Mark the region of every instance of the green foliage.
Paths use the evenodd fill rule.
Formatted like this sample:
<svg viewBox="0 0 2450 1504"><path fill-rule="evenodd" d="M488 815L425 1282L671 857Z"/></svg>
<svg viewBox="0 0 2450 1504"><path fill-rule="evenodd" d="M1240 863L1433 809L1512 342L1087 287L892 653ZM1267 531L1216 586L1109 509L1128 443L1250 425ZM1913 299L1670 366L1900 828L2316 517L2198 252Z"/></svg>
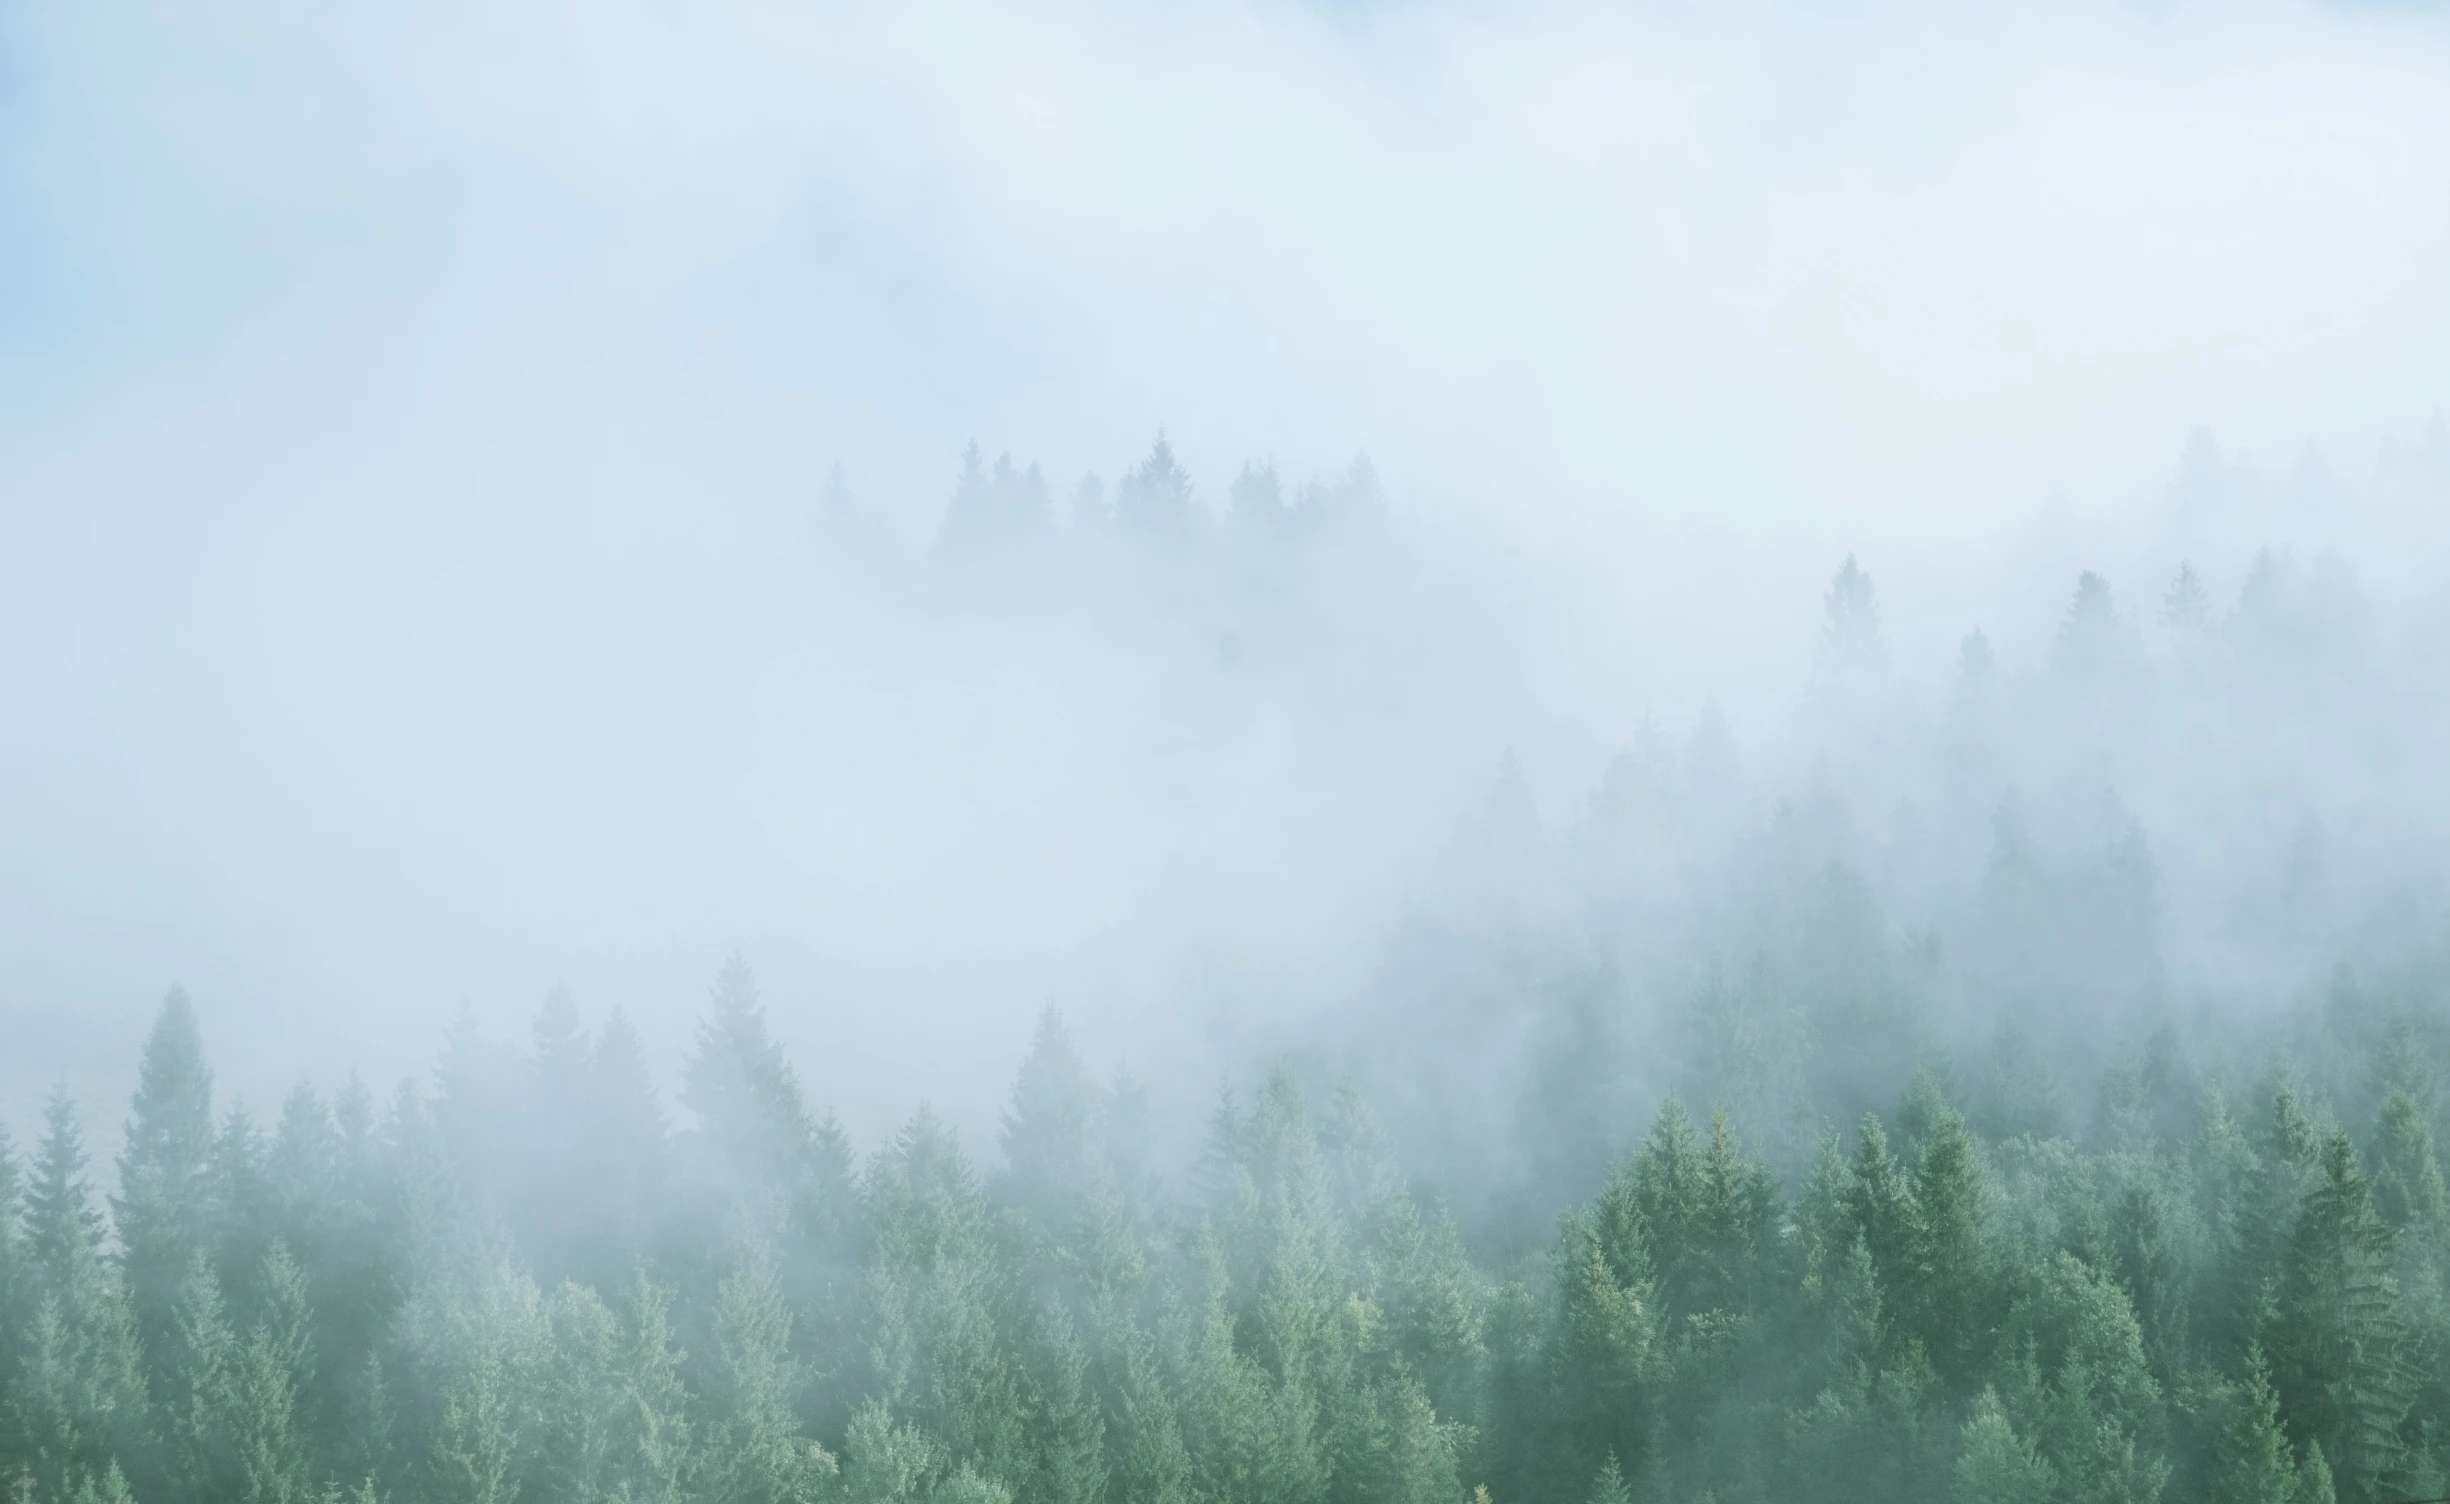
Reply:
<svg viewBox="0 0 2450 1504"><path fill-rule="evenodd" d="M694 1126L665 1125L618 1030L590 1039L564 1002L548 1006L524 1058L455 1035L438 1096L292 1093L268 1135L237 1111L212 1124L192 1018L168 1008L149 1048L110 1223L94 1203L77 1113L57 1095L26 1169L0 1139L0 1478L24 1500L278 1504L1367 1504L1665 1499L2143 1504L2194 1496L2276 1504L2390 1504L2450 1475L2450 1314L2425 1046L2391 1033L2352 1118L2375 1129L2362 1157L2326 1095L2193 1073L2155 1042L2141 1066L2114 1065L2097 1147L2023 1130L2001 1139L1970 1126L1937 1067L1916 1072L1892 1113L1825 1140L1786 1189L1721 1108L1701 1128L1673 1101L1544 1247L1498 1264L1410 1184L1399 1152L1348 1085L1320 1109L1289 1067L1215 1110L1196 1203L1168 1205L1114 1128L1135 1094L1093 1086L1058 1018L1043 1019L1002 1124L1000 1166L982 1175L945 1119L922 1110L857 1175L766 1032L745 969L728 967L685 1077ZM662 1206L580 1144L599 1131L703 1177ZM546 1194L540 1171L485 1162L488 1137L588 1185ZM141 1314L172 1251L180 1277L150 1325ZM630 1254L622 1269L584 1246L601 1233Z"/></svg>

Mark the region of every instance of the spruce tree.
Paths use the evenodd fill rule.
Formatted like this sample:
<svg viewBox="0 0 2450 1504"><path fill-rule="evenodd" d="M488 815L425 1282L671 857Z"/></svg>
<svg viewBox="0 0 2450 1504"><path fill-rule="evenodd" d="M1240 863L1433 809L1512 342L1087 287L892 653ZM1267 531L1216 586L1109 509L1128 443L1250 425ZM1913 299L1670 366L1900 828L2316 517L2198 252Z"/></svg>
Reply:
<svg viewBox="0 0 2450 1504"><path fill-rule="evenodd" d="M231 1388L232 1411L227 1427L237 1455L241 1500L253 1504L307 1504L313 1465L308 1417L301 1413L301 1398L313 1392L315 1371L306 1275L282 1243L275 1242L258 1277L259 1314L252 1330L236 1349Z"/></svg>
<svg viewBox="0 0 2450 1504"><path fill-rule="evenodd" d="M93 1204L86 1176L88 1162L75 1107L63 1086L48 1099L25 1200L24 1259L20 1292L19 1351L3 1405L12 1448L38 1490L56 1496L117 1466L133 1466L150 1451L142 1359L131 1311L116 1267L105 1257L103 1219Z"/></svg>
<svg viewBox="0 0 2450 1504"><path fill-rule="evenodd" d="M192 1253L205 1244L215 1214L214 1135L212 1080L194 1015L184 992L174 989L167 997L146 1040L119 1165L119 1190L113 1206L129 1293L151 1380L161 1379L175 1305Z"/></svg>
<svg viewBox="0 0 2450 1504"><path fill-rule="evenodd" d="M1059 1012L1049 1007L1041 1015L1000 1126L999 1139L1007 1164L996 1185L998 1199L1021 1209L1051 1236L1062 1237L1083 1213L1098 1181L1097 1099Z"/></svg>
<svg viewBox="0 0 2450 1504"><path fill-rule="evenodd" d="M1034 1324L1026 1363L1027 1421L1031 1436L1029 1466L1015 1492L1020 1504L1096 1504L1105 1497L1108 1475L1105 1419L1090 1388L1088 1359L1061 1307L1044 1309Z"/></svg>
<svg viewBox="0 0 2450 1504"><path fill-rule="evenodd" d="M2249 1347L2240 1377L2221 1386L2214 1397L2219 1417L2213 1440L2212 1496L2236 1504L2294 1504L2298 1491L2297 1467L2280 1420L2277 1394L2272 1387L2267 1363L2259 1346Z"/></svg>
<svg viewBox="0 0 2450 1504"><path fill-rule="evenodd" d="M1983 1355L1990 1303L1978 1217L1982 1187L1973 1145L1960 1115L1944 1107L1933 1117L1925 1134L1913 1181L1911 1278L1900 1292L1907 1322L1944 1378L1963 1383Z"/></svg>
<svg viewBox="0 0 2450 1504"><path fill-rule="evenodd" d="M169 1457L168 1482L180 1496L202 1500L232 1500L240 1495L240 1476L236 1434L238 1342L229 1321L220 1284L210 1260L198 1249L193 1255L181 1287L158 1396Z"/></svg>
<svg viewBox="0 0 2450 1504"><path fill-rule="evenodd" d="M693 1169L725 1189L740 1207L763 1219L771 1233L788 1232L795 1218L816 1211L812 1203L844 1193L848 1174L843 1147L809 1111L797 1075L770 1034L754 976L740 956L733 955L720 971L691 1054L683 1068L681 1101L695 1119L699 1150Z"/></svg>
<svg viewBox="0 0 2450 1504"><path fill-rule="evenodd" d="M2018 1435L1994 1390L1984 1389L1962 1429L1960 1454L1955 1467L1956 1498L1959 1504L2050 1504L2058 1494L2055 1471L2027 1439Z"/></svg>
<svg viewBox="0 0 2450 1504"><path fill-rule="evenodd" d="M23 1274L22 1268L24 1247L21 1228L23 1188L23 1175L5 1125L0 1125L0 1395L6 1394L12 1361L21 1337Z"/></svg>
<svg viewBox="0 0 2450 1504"><path fill-rule="evenodd" d="M822 1482L835 1473L835 1460L797 1430L800 1371L790 1355L791 1319L772 1260L753 1248L723 1280L717 1294L713 1322L714 1359L707 1389L705 1498L712 1504L795 1504L814 1499Z"/></svg>
<svg viewBox="0 0 2450 1504"><path fill-rule="evenodd" d="M1879 673L1887 668L1888 654L1880 629L1880 617L1871 576L1858 565L1855 555L1848 554L1835 574L1824 597L1824 618L1818 650L1818 671L1825 676L1850 678Z"/></svg>
<svg viewBox="0 0 2450 1504"><path fill-rule="evenodd" d="M2333 1133L2321 1146L2318 1178L2303 1203L2290 1237L2273 1341L2277 1383L2287 1414L2323 1447L2354 1500L2370 1500L2404 1457L2399 1428L2412 1398L2413 1378L2407 1367L2408 1338L2394 1272L2392 1236L2374 1208L2372 1193L2345 1133Z"/></svg>
<svg viewBox="0 0 2450 1504"><path fill-rule="evenodd" d="M2446 1194L2430 1128L2416 1099L2403 1087L2393 1087L2380 1110L2374 1141L2375 1169L2372 1188L2375 1212L2394 1234L2418 1238L2442 1236L2450 1209L2450 1194Z"/></svg>
<svg viewBox="0 0 2450 1504"><path fill-rule="evenodd" d="M1903 1310L1909 1284L1915 1277L1914 1257L1919 1217L1912 1178L1890 1150L1887 1137L1877 1118L1867 1115L1858 1128L1858 1145L1846 1184L1845 1207L1852 1232L1869 1254L1886 1302Z"/></svg>

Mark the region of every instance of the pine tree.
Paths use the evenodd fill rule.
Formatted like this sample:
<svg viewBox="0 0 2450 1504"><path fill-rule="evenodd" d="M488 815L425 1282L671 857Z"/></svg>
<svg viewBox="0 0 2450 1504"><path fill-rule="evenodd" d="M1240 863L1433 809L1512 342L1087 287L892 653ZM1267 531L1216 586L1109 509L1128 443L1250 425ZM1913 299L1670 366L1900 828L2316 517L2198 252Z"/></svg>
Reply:
<svg viewBox="0 0 2450 1504"><path fill-rule="evenodd" d="M1137 466L1126 472L1117 488L1113 517L1119 526L1153 539L1177 539L1188 533L1195 521L1190 478L1178 463L1171 444L1161 430L1148 456Z"/></svg>
<svg viewBox="0 0 2450 1504"><path fill-rule="evenodd" d="M2415 1237L2441 1236L2450 1206L2429 1125L2415 1098L2402 1087L2393 1087L2380 1110L2375 1137L2375 1170L2372 1188L2375 1209L2384 1224L2396 1234Z"/></svg>
<svg viewBox="0 0 2450 1504"><path fill-rule="evenodd" d="M1962 1383L1982 1356L1989 1304L1978 1216L1982 1188L1973 1145L1957 1112L1943 1107L1930 1119L1913 1181L1910 1279L1900 1292L1908 1324L1943 1377Z"/></svg>
<svg viewBox="0 0 2450 1504"><path fill-rule="evenodd" d="M2062 675L2081 678L2101 675L2117 665L2123 652L2122 629L2107 580L2092 571L2080 574L2069 606L2052 645L2053 668Z"/></svg>
<svg viewBox="0 0 2450 1504"><path fill-rule="evenodd" d="M674 1345L669 1313L671 1295L639 1272L633 1280L613 1369L612 1454L613 1497L629 1504L681 1504L701 1465L687 1411L689 1396L682 1374L682 1355Z"/></svg>
<svg viewBox="0 0 2450 1504"><path fill-rule="evenodd" d="M22 1227L23 1176L6 1125L0 1125L0 1395L6 1394L12 1357L21 1338L19 1297L22 1292L24 1245Z"/></svg>
<svg viewBox="0 0 2450 1504"><path fill-rule="evenodd" d="M184 993L174 989L165 1001L145 1044L124 1145L118 1164L120 1188L113 1206L128 1288L151 1378L157 1383L162 1375L175 1306L191 1254L205 1243L215 1215L214 1132L211 1078L193 1012Z"/></svg>
<svg viewBox="0 0 2450 1504"><path fill-rule="evenodd" d="M280 1234L280 1218L265 1139L245 1105L234 1102L225 1114L214 1146L213 1171L215 1213L212 1246L223 1291L232 1308L234 1321L252 1323L262 1297L256 1280Z"/></svg>
<svg viewBox="0 0 2450 1504"><path fill-rule="evenodd" d="M419 1292L403 1315L405 1345L417 1355L426 1396L421 1427L424 1457L419 1476L431 1495L458 1504L514 1504L521 1496L521 1474L538 1430L539 1372L546 1349L540 1297L533 1283L500 1260L459 1268Z"/></svg>
<svg viewBox="0 0 2450 1504"><path fill-rule="evenodd" d="M228 1442L237 1455L238 1499L247 1504L309 1504L310 1441L299 1408L300 1395L312 1392L314 1377L305 1276L283 1245L275 1243L258 1282L262 1315L244 1342L236 1345L229 1389L230 1410L223 1424Z"/></svg>
<svg viewBox="0 0 2450 1504"><path fill-rule="evenodd" d="M2029 1381L2017 1387L2010 1407L2028 1416L2035 1446L2073 1497L2113 1504L2150 1504L2162 1487L2168 1469L2149 1442L2161 1410L2161 1395L2145 1355L2141 1334L2123 1288L2106 1274L2063 1250L2047 1259L2012 1315L2007 1334L2010 1351L2020 1353L2033 1365Z"/></svg>
<svg viewBox="0 0 2450 1504"><path fill-rule="evenodd" d="M136 1504L136 1497L119 1465L113 1461L98 1475L88 1474L80 1477L73 1488L64 1496L66 1504Z"/></svg>
<svg viewBox="0 0 2450 1504"><path fill-rule="evenodd" d="M103 1220L93 1205L86 1177L87 1158L74 1104L62 1087L47 1102L26 1197L18 1351L8 1390L0 1399L14 1450L38 1490L55 1496L145 1453L148 1439L143 1366L132 1313L116 1269L104 1257Z"/></svg>
<svg viewBox="0 0 2450 1504"><path fill-rule="evenodd" d="M1102 1361L1116 1425L1110 1447L1112 1462L1111 1485L1114 1496L1150 1504L1190 1504L1192 1460L1185 1438L1179 1406L1161 1368L1156 1344L1149 1334L1106 1299L1095 1306Z"/></svg>
<svg viewBox="0 0 2450 1504"><path fill-rule="evenodd" d="M2299 1468L2294 1504L2336 1504L2337 1497L2334 1476L2325 1458L2319 1441L2309 1442L2305 1459Z"/></svg>
<svg viewBox="0 0 2450 1504"><path fill-rule="evenodd" d="M549 1337L536 1402L539 1435L525 1480L528 1489L553 1498L591 1499L611 1494L614 1480L616 1435L624 1407L614 1375L621 1343L617 1319L592 1287L567 1281L547 1295L542 1309Z"/></svg>
<svg viewBox="0 0 2450 1504"><path fill-rule="evenodd" d="M1885 671L1888 659L1873 582L1849 553L1833 577L1824 598L1824 618L1818 650L1818 669L1824 676L1853 678Z"/></svg>
<svg viewBox="0 0 2450 1504"><path fill-rule="evenodd" d="M773 1249L787 1301L808 1315L807 1352L828 1413L845 1419L854 1403L847 1355L858 1290L857 1251L863 1236L847 1140L836 1121L811 1114L795 1072L770 1034L754 977L742 958L734 954L721 970L683 1073L682 1105L696 1118L696 1131L679 1146L678 1166L700 1200L687 1214L708 1227L746 1227L751 1238Z"/></svg>
<svg viewBox="0 0 2450 1504"><path fill-rule="evenodd" d="M2292 1088L2283 1085L2274 1092L2269 1112L2258 1131L2250 1136L2250 1163L2223 1219L2228 1225L2232 1245L2231 1266L2222 1282L2231 1297L2224 1324L2236 1350L2254 1337L2258 1307L2266 1288L2282 1279L2292 1234L2315 1173L2317 1156L2314 1136ZM2276 1361L2281 1356L2266 1349Z"/></svg>
<svg viewBox="0 0 2450 1504"><path fill-rule="evenodd" d="M1876 1118L1867 1115L1858 1128L1858 1149L1852 1161L1846 1189L1846 1209L1852 1232L1869 1253L1885 1302L1903 1311L1906 1289L1915 1276L1914 1256L1919 1216L1912 1179L1890 1150L1886 1134Z"/></svg>
<svg viewBox="0 0 2450 1504"><path fill-rule="evenodd" d="M1671 1098L1661 1109L1623 1180L1623 1192L1605 1205L1602 1214L1607 1242L1619 1248L1638 1236L1655 1282L1661 1319L1674 1320L1711 1304L1715 1282L1710 1251L1702 1245L1705 1193L1702 1151L1682 1104ZM1629 1262L1620 1255L1614 1262L1626 1273Z"/></svg>
<svg viewBox="0 0 2450 1504"><path fill-rule="evenodd" d="M847 1433L841 1470L844 1498L867 1504L913 1504L928 1497L939 1462L938 1449L916 1428L894 1424L883 1402L871 1399L855 1414Z"/></svg>
<svg viewBox="0 0 2450 1504"><path fill-rule="evenodd" d="M2176 639L2189 640L2207 629L2210 619L2210 598L2200 576L2191 563L2182 563L2163 596L2160 618L2162 626Z"/></svg>
<svg viewBox="0 0 2450 1504"><path fill-rule="evenodd" d="M2057 1495L2057 1481L2052 1465L2038 1454L2030 1441L2017 1434L1994 1389L1984 1389L1962 1429L1960 1454L1955 1469L1956 1497L1960 1504L2049 1504Z"/></svg>
<svg viewBox="0 0 2450 1504"><path fill-rule="evenodd" d="M325 1262L332 1230L329 1224L333 1206L350 1192L341 1182L340 1136L331 1112L311 1086L302 1082L284 1101L269 1148L265 1173L275 1238L311 1270Z"/></svg>
<svg viewBox="0 0 2450 1504"><path fill-rule="evenodd" d="M796 1074L770 1036L755 980L741 956L728 958L713 989L709 1011L699 1027L695 1047L683 1070L682 1102L695 1117L703 1151L698 1160L701 1171L721 1178L753 1210L784 1218L817 1170L819 1128L807 1109Z"/></svg>
<svg viewBox="0 0 2450 1504"><path fill-rule="evenodd" d="M2304 1200L2288 1247L2273 1345L2278 1387L2286 1412L2335 1459L2354 1499L2368 1500L2403 1457L2399 1426L2410 1405L2413 1383L2407 1368L2408 1335L2399 1305L2391 1236L2374 1208L2372 1194L2345 1133L2334 1133L2322 1145L2317 1181Z"/></svg>
<svg viewBox="0 0 2450 1504"><path fill-rule="evenodd" d="M1105 1443L1105 1420L1089 1387L1088 1360L1060 1306L1044 1309L1035 1323L1027 1371L1031 1465L1016 1493L1022 1504L1096 1504L1104 1498L1109 1475Z"/></svg>
<svg viewBox="0 0 2450 1504"><path fill-rule="evenodd" d="M1650 1418L1661 1361L1648 1279L1623 1280L1588 1228L1576 1229L1559 1277L1557 1325L1550 1381L1550 1415L1569 1457L1587 1467L1607 1454L1647 1458L1651 1441Z"/></svg>
<svg viewBox="0 0 2450 1504"><path fill-rule="evenodd" d="M26 1242L32 1289L37 1297L69 1305L107 1277L102 1260L104 1228L100 1214L92 1207L86 1176L87 1158L74 1104L63 1087L54 1091L44 1107L44 1125L26 1195Z"/></svg>
<svg viewBox="0 0 2450 1504"><path fill-rule="evenodd" d="M2241 1378L2222 1386L2216 1396L2220 1417L2215 1435L2214 1497L2237 1504L2294 1504L2298 1493L2298 1471L2279 1417L2278 1397L2272 1387L2267 1364L2259 1347L2249 1346Z"/></svg>
<svg viewBox="0 0 2450 1504"><path fill-rule="evenodd" d="M1029 1053L1022 1066L1000 1128L999 1141L1008 1165L997 1186L999 1199L1022 1209L1051 1235L1062 1236L1082 1214L1096 1186L1098 1163L1096 1128L1097 1100L1060 1013L1051 1007L1041 1014Z"/></svg>
<svg viewBox="0 0 2450 1504"><path fill-rule="evenodd" d="M240 1490L237 1438L229 1431L236 1412L237 1340L228 1320L220 1284L209 1259L197 1249L181 1287L159 1395L169 1456L169 1481L179 1495L200 1500L235 1500Z"/></svg>
<svg viewBox="0 0 2450 1504"><path fill-rule="evenodd" d="M581 1228L573 1237L587 1276L601 1288L614 1288L654 1245L670 1192L670 1133L640 1041L625 1015L616 1009L606 1020L588 1054L580 1113L582 1128L576 1177L590 1191Z"/></svg>
<svg viewBox="0 0 2450 1504"><path fill-rule="evenodd" d="M791 1319L772 1260L753 1248L718 1287L713 1325L714 1362L707 1389L707 1469L705 1496L710 1504L797 1504L815 1499L823 1483L835 1473L834 1458L798 1433L796 1413L801 1375L790 1355Z"/></svg>
<svg viewBox="0 0 2450 1504"><path fill-rule="evenodd" d="M2116 1273L2130 1297L2157 1378L2167 1387L2179 1377L2186 1354L2189 1305L2182 1261L2171 1233L2161 1194L2149 1184L2139 1179L2124 1190L2114 1210L2111 1235Z"/></svg>

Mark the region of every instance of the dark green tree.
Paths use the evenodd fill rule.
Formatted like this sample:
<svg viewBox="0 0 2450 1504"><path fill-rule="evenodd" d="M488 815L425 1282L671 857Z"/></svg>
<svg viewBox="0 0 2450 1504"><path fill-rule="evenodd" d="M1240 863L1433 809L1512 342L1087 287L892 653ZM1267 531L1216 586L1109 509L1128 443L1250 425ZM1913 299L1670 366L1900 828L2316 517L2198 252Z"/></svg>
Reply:
<svg viewBox="0 0 2450 1504"><path fill-rule="evenodd" d="M2411 1401L2415 1380L2408 1367L2409 1333L2401 1310L2391 1233L2374 1207L2372 1191L2345 1133L2334 1133L2322 1143L2316 1181L2305 1197L2291 1235L2270 1342L2282 1407L2300 1433L2319 1443L2353 1501L2372 1500L2406 1459L2400 1428Z"/></svg>

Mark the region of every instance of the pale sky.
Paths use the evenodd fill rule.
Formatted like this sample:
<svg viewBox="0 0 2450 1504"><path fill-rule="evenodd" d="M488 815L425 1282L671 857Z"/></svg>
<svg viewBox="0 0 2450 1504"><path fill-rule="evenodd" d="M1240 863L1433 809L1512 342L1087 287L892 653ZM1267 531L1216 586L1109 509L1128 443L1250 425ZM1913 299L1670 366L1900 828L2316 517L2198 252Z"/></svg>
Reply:
<svg viewBox="0 0 2450 1504"><path fill-rule="evenodd" d="M2450 404L2450 16L2435 4L1387 4L903 5L33 0L0 9L0 1006L22 1038L10 1076L117 1082L160 990L185 979L206 1011L280 1020L264 1072L329 1071L375 1047L423 1050L461 998L514 1018L559 977L596 1007L664 995L683 1019L724 948L808 922L813 972L909 990L947 964L924 938L950 911L988 964L1055 978L1127 912L1163 832L1118 815L1097 782L1098 712L971 669L915 689L775 605L820 476L834 462L918 544L968 442L1109 480L1166 428L1212 503L1248 457L1325 474L1365 447L1411 515L1494 544L1569 605L1533 623L1558 711L1614 734L1643 706L1780 683L1803 658L1818 581L1848 548L1876 560L1901 631L1952 642L2006 553L2150 514L2196 429L2276 475L2313 445L2355 483ZM779 768L759 694L802 672L863 729L809 776L870 779L859 816L807 812L831 857L742 858ZM942 753L986 692L1029 704L1011 766L1069 770L1072 803L1021 776L962 815L934 796L975 773ZM934 869L975 845L995 873L1056 831L1087 848L1071 884L1014 913ZM1034 995L981 1048L1009 1058ZM2387 520L2430 542L2438 517Z"/></svg>

